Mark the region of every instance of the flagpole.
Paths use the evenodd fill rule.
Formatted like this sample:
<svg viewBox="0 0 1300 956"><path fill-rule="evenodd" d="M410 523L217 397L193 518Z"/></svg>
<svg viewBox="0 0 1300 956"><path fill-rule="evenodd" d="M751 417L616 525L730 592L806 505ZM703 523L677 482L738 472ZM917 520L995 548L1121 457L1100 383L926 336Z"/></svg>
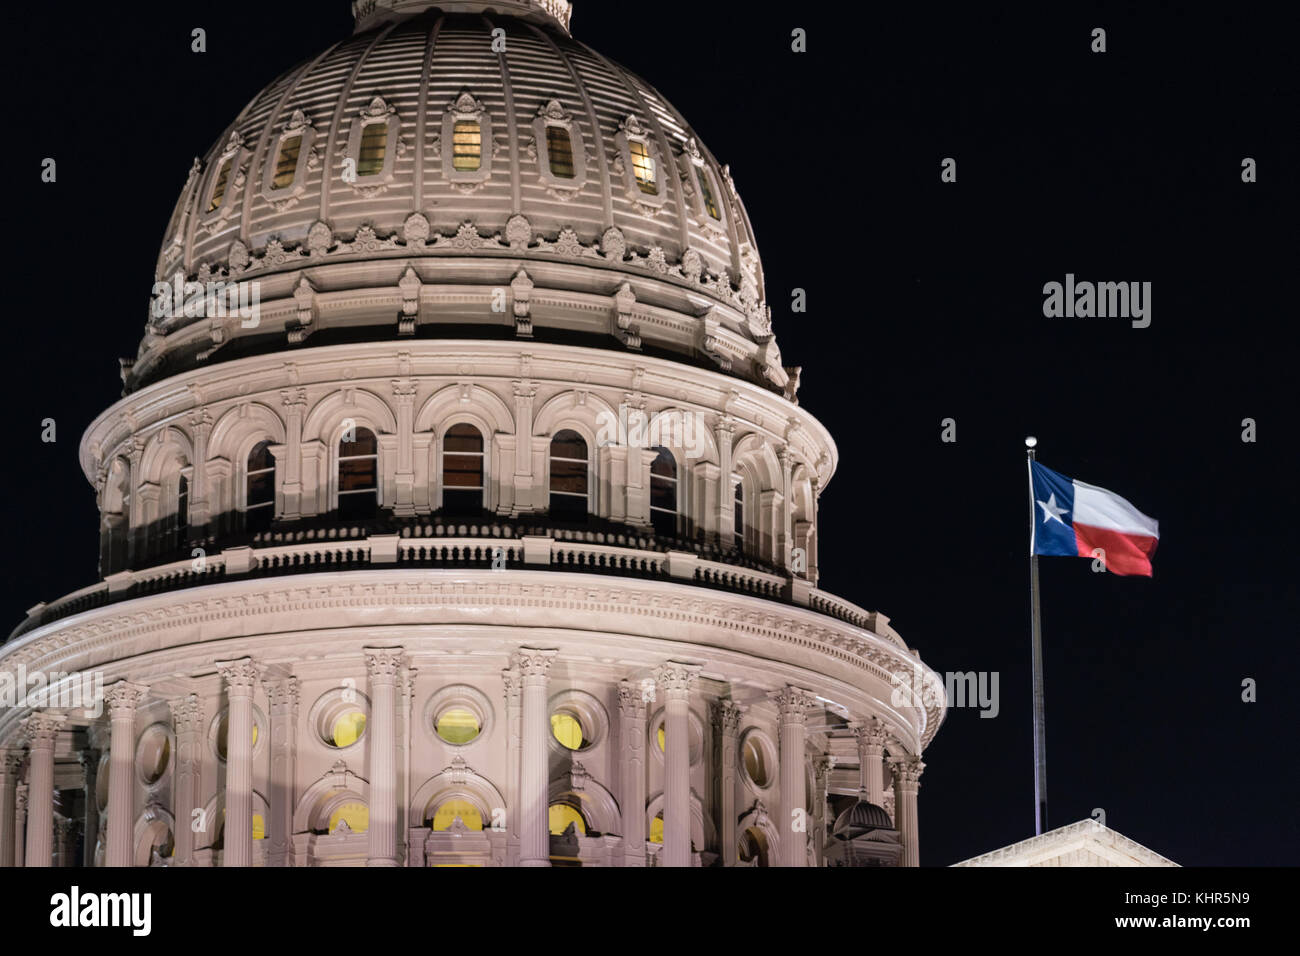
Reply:
<svg viewBox="0 0 1300 956"><path fill-rule="evenodd" d="M1025 439L1029 480L1029 501L1031 521L1031 539L1029 560L1030 572L1031 632L1033 683L1034 794L1035 804L1035 835L1041 835L1048 826L1045 739L1045 706L1038 570L1038 557L1035 552L1036 518L1032 466L1035 460L1037 439L1031 436Z"/></svg>

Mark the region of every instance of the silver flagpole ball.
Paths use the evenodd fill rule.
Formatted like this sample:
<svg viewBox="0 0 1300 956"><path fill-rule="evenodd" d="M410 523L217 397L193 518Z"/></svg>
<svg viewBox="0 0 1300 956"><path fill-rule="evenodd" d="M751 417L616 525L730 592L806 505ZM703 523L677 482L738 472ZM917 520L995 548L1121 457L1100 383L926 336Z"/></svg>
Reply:
<svg viewBox="0 0 1300 956"><path fill-rule="evenodd" d="M1031 449L1035 447L1037 443L1036 437L1030 436L1025 438L1025 446Z"/></svg>

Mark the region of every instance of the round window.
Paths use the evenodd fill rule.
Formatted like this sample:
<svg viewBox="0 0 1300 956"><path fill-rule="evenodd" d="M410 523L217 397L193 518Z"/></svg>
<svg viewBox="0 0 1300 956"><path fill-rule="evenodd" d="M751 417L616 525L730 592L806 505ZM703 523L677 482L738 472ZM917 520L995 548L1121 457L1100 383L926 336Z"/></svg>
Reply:
<svg viewBox="0 0 1300 956"><path fill-rule="evenodd" d="M474 740L479 734L481 729L479 720L476 714L464 707L454 706L446 709L437 718L435 729L439 737L449 744L462 745Z"/></svg>
<svg viewBox="0 0 1300 956"><path fill-rule="evenodd" d="M766 789L772 783L772 769L775 764L775 750L768 737L756 728L752 728L742 736L741 747L741 764L745 780L753 787L759 789Z"/></svg>
<svg viewBox="0 0 1300 956"><path fill-rule="evenodd" d="M308 720L319 740L329 748L340 749L351 747L363 738L368 724L369 700L353 687L338 687L328 691L316 700L309 713Z"/></svg>
<svg viewBox="0 0 1300 956"><path fill-rule="evenodd" d="M161 724L152 724L142 733L137 746L136 757L137 770L141 780L147 785L154 785L166 772L171 757L171 739L167 728Z"/></svg>
<svg viewBox="0 0 1300 956"><path fill-rule="evenodd" d="M583 749L587 744L586 735L578 718L569 712L558 712L551 716L552 733L554 737L561 745L567 749L575 751Z"/></svg>

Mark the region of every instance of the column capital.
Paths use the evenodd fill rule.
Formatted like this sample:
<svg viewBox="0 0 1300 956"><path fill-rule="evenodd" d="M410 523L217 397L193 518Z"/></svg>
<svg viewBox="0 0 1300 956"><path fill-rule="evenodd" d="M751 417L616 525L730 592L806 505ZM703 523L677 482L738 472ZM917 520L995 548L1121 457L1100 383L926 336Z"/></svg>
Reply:
<svg viewBox="0 0 1300 956"><path fill-rule="evenodd" d="M721 734L734 737L738 734L743 711L741 707L732 700L728 699L718 699L711 704L710 711L715 731Z"/></svg>
<svg viewBox="0 0 1300 956"><path fill-rule="evenodd" d="M25 755L21 749L5 748L0 750L0 776L6 777L15 775L19 772Z"/></svg>
<svg viewBox="0 0 1300 956"><path fill-rule="evenodd" d="M148 687L142 684L121 680L110 686L104 693L104 699L109 711L110 719L122 719L133 718L136 708L145 698L148 692Z"/></svg>
<svg viewBox="0 0 1300 956"><path fill-rule="evenodd" d="M57 733L66 720L66 715L47 711L34 711L31 715L23 720L21 725L31 750L52 750Z"/></svg>
<svg viewBox="0 0 1300 956"><path fill-rule="evenodd" d="M809 691L790 685L788 685L772 697L778 707L782 722L787 723L795 722L803 723L806 718L807 711L814 706L816 699Z"/></svg>
<svg viewBox="0 0 1300 956"><path fill-rule="evenodd" d="M267 695L271 711L277 713L285 713L298 707L301 682L297 677L273 676L263 675L263 686Z"/></svg>
<svg viewBox="0 0 1300 956"><path fill-rule="evenodd" d="M235 660L216 662L217 671L227 683L227 689L230 696L252 697L260 676L259 671L254 661L249 656Z"/></svg>
<svg viewBox="0 0 1300 956"><path fill-rule="evenodd" d="M919 780L925 766L924 762L917 756L908 754L898 757L891 757L889 762L893 773L895 790L909 791L916 792L919 788Z"/></svg>
<svg viewBox="0 0 1300 956"><path fill-rule="evenodd" d="M645 678L635 683L626 679L620 682L618 689L620 711L624 716L635 719L642 719L646 716L647 704L649 700L653 700L654 684L649 678Z"/></svg>
<svg viewBox="0 0 1300 956"><path fill-rule="evenodd" d="M547 677L550 667L558 653L558 649L542 649L522 647L512 656L511 665L520 675L523 679Z"/></svg>
<svg viewBox="0 0 1300 956"><path fill-rule="evenodd" d="M698 665L669 660L655 670L655 683L668 694L675 694L686 695L693 687L702 668Z"/></svg>
<svg viewBox="0 0 1300 956"><path fill-rule="evenodd" d="M400 647L366 647L362 649L366 660L367 672L371 681L376 682L396 683L401 668L404 662L404 649Z"/></svg>
<svg viewBox="0 0 1300 956"><path fill-rule="evenodd" d="M860 748L866 748L868 753L882 754L888 734L888 727L878 718L873 717L866 721L853 724L850 729L857 740Z"/></svg>
<svg viewBox="0 0 1300 956"><path fill-rule="evenodd" d="M521 676L514 667L505 669L501 673L505 695L508 705L518 706L522 687Z"/></svg>
<svg viewBox="0 0 1300 956"><path fill-rule="evenodd" d="M167 702L172 715L173 726L176 734L196 733L201 732L203 717L202 705L197 695L191 694L183 697L171 698Z"/></svg>
<svg viewBox="0 0 1300 956"><path fill-rule="evenodd" d="M834 755L830 754L818 754L811 759L815 777L819 784L824 784L827 776L835 765L836 761Z"/></svg>

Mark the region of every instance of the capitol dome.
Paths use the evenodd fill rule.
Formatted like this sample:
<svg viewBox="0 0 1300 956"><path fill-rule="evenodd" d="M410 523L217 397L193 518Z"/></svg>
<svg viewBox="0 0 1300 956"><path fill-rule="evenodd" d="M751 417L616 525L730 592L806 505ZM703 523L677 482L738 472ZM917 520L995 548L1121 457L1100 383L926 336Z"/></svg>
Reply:
<svg viewBox="0 0 1300 956"><path fill-rule="evenodd" d="M754 234L729 176L682 116L642 80L570 37L564 0L357 1L355 34L285 74L252 100L192 170L164 236L141 350L123 365L124 393L86 427L78 458L97 501L100 580L36 605L0 647L0 674L21 696L0 712L0 866L739 866L920 865L917 801L923 754L945 717L944 682L881 614L819 588L820 498L839 462L833 436L798 400L772 335ZM835 838L835 812L861 791L892 836L847 853Z"/></svg>
<svg viewBox="0 0 1300 956"><path fill-rule="evenodd" d="M229 124L186 181L162 244L155 277L162 282L259 281L261 320L255 328L153 310L139 353L123 372L129 390L176 371L229 358L327 341L472 334L572 341L684 358L781 390L789 381L772 337L759 256L750 224L727 167L710 154L686 119L648 83L568 35L569 5L561 0L488 3L356 2L357 32L276 79ZM525 328L516 324L517 309L489 309L494 287L531 306ZM303 280L312 293L312 315L302 315ZM398 294L399 285L417 289L414 300Z"/></svg>

